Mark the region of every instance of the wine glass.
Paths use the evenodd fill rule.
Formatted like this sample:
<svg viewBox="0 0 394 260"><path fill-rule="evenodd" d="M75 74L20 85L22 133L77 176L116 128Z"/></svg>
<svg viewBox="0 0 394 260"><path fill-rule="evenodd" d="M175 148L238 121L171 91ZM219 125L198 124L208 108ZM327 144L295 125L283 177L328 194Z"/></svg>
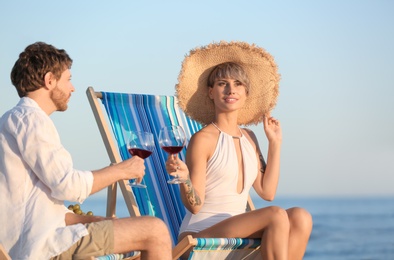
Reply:
<svg viewBox="0 0 394 260"><path fill-rule="evenodd" d="M127 143L127 148L129 152L132 156L137 156L143 159L147 158L148 157L152 154L153 150L154 144L153 134L149 132L139 131L130 131ZM136 179L131 179L128 184L132 187L142 188L146 188L146 185L139 183L136 182Z"/></svg>
<svg viewBox="0 0 394 260"><path fill-rule="evenodd" d="M161 148L171 156L172 155L177 156L177 155L183 148L185 144L186 140L186 136L184 131L182 127L181 126L171 125L172 126L167 126L163 127L160 131L159 138L159 143ZM180 180L178 176L177 176L172 179L167 181L167 183L172 184L178 184L184 182Z"/></svg>

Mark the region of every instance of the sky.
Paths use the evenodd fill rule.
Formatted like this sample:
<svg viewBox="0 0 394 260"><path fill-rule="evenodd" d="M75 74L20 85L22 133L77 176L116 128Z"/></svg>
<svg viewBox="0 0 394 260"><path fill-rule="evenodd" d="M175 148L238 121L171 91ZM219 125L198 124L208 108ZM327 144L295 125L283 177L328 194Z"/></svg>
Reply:
<svg viewBox="0 0 394 260"><path fill-rule="evenodd" d="M109 165L109 160L85 93L88 86L101 91L172 95L184 56L193 48L222 40L254 43L270 52L277 62L281 76L279 99L272 115L281 121L283 137L280 180L277 196L394 196L394 1L386 0L269 1L265 0L235 1L89 1L24 1L0 1L0 115L15 105L20 99L9 78L12 66L26 46L37 41L42 41L66 50L73 60L72 81L76 89L72 97L67 111L54 113L51 117L57 127L63 143L73 156L75 168L83 170L93 170ZM262 125L249 127L255 131L264 155L267 150L267 142Z"/></svg>

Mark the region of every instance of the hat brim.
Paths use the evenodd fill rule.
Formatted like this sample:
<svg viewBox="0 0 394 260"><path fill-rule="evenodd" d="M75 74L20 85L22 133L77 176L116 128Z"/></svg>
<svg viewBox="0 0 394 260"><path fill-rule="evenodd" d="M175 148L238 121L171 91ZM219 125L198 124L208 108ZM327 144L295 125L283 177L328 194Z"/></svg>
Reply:
<svg viewBox="0 0 394 260"><path fill-rule="evenodd" d="M188 116L204 125L214 122L215 110L213 102L208 95L208 78L214 67L222 63L229 62L233 62L242 66L249 77L250 83L249 93L244 106L239 112L238 117L238 125L249 125L261 123L264 114L272 110L276 104L279 91L279 84L280 76L278 72L277 66L272 56L262 48L243 42L222 42L218 43L214 43L191 50L182 63L182 68L178 78L178 83L176 86L176 95L180 106Z"/></svg>

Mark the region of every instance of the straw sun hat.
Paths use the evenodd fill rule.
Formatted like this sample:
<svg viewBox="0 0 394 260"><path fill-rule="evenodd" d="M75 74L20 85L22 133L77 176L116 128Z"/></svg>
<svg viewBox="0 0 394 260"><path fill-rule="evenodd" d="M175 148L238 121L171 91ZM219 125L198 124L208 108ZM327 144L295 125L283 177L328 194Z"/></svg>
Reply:
<svg viewBox="0 0 394 260"><path fill-rule="evenodd" d="M191 50L182 63L182 67L178 79L178 83L176 86L176 95L178 99L179 105L188 116L204 125L209 124L214 121L215 112L213 100L208 97L208 77L216 65L227 62L233 62L241 65L247 74L250 80L250 89L244 107L238 112L238 125L248 125L257 124L262 121L263 115L271 110L276 104L278 94L280 76L277 71L277 66L272 56L263 49L253 44L249 44L244 42L226 42L222 41Z"/></svg>

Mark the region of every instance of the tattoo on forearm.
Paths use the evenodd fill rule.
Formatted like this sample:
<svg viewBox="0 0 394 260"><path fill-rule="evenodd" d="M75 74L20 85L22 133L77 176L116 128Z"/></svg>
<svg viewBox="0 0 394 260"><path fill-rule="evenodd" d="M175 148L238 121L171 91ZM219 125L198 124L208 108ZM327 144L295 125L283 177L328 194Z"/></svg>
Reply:
<svg viewBox="0 0 394 260"><path fill-rule="evenodd" d="M201 205L201 200L200 198L193 187L191 182L190 178L188 178L185 183L187 187L186 192L186 196L188 201L191 206L196 206Z"/></svg>
<svg viewBox="0 0 394 260"><path fill-rule="evenodd" d="M263 156L260 152L259 156L261 168L260 170L262 174L264 174L266 169L266 165L267 166Z"/></svg>

